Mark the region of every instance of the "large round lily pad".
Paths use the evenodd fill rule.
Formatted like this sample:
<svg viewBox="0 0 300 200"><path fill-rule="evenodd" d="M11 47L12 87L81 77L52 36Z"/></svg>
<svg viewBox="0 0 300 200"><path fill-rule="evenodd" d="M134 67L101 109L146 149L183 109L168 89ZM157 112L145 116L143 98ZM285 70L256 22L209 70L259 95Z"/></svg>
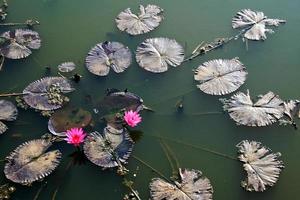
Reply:
<svg viewBox="0 0 300 200"><path fill-rule="evenodd" d="M0 120L5 121L12 121L16 120L18 113L18 111L15 105L9 101L4 100L0 100ZM0 121L0 134L4 133L8 128L7 127L4 123Z"/></svg>
<svg viewBox="0 0 300 200"><path fill-rule="evenodd" d="M239 160L244 163L243 166L247 173L247 177L245 181L242 181L242 186L248 191L252 191L261 192L267 189L267 186L272 186L278 181L280 173L284 167L283 162L278 158L282 155L279 153L272 153L270 149L262 145L261 143L254 141L242 140L237 146L239 153Z"/></svg>
<svg viewBox="0 0 300 200"><path fill-rule="evenodd" d="M151 38L146 40L139 45L136 51L136 59L139 65L146 70L155 73L161 73L167 71L170 65L174 67L179 66L183 62L184 58L184 50L182 46L174 40L166 38Z"/></svg>
<svg viewBox="0 0 300 200"><path fill-rule="evenodd" d="M1 45L0 52L3 55L8 58L13 59L17 59L24 58L28 56L32 53L30 49L39 49L41 45L41 40L38 33L34 31L27 29L15 29L17 30L13 30L5 32L0 36L7 39L6 45Z"/></svg>
<svg viewBox="0 0 300 200"><path fill-rule="evenodd" d="M60 77L45 77L30 84L24 89L23 93L26 94L24 97L25 102L31 107L40 110L54 110L62 107L66 97L63 94L71 92L74 90L71 85L69 81L67 79Z"/></svg>
<svg viewBox="0 0 300 200"><path fill-rule="evenodd" d="M84 148L84 152L88 159L95 164L104 168L108 168L120 166L121 164L126 162L130 155L133 147L133 142L128 134L125 129L119 130L109 126L105 128L103 133L101 134L97 132L92 133L85 138Z"/></svg>
<svg viewBox="0 0 300 200"><path fill-rule="evenodd" d="M242 63L236 58L230 60L224 59L211 60L206 62L199 66L195 72L194 79L200 83L197 87L204 92L208 94L215 95L222 95L230 93L235 91L245 82L247 73L246 69Z"/></svg>
<svg viewBox="0 0 300 200"><path fill-rule="evenodd" d="M190 169L183 169L179 169L180 180L173 182L175 183L170 183L160 178L155 178L151 180L150 187L151 200L212 200L213 189L208 178L202 176L202 172L198 170Z"/></svg>
<svg viewBox="0 0 300 200"><path fill-rule="evenodd" d="M128 8L123 11L118 15L116 19L117 27L122 31L126 31L128 34L133 35L137 35L149 32L158 27L160 23L163 19L162 12L163 14L163 9L156 5L148 5L145 7L141 4L139 8L140 12L137 15L133 13L132 12L130 8Z"/></svg>
<svg viewBox="0 0 300 200"><path fill-rule="evenodd" d="M31 184L32 182L40 180L52 173L59 164L61 157L61 152L58 150L54 150L46 152L47 150L52 144L50 141L42 139L35 139L37 140L32 140L24 143L18 147L12 152L10 154L7 158L7 163L5 164L4 171L6 178L16 183L27 185Z"/></svg>
<svg viewBox="0 0 300 200"><path fill-rule="evenodd" d="M266 37L266 33L272 33L275 32L271 29L266 28L266 26L279 26L280 23L285 23L286 21L285 20L277 19L271 19L266 16L265 16L263 12L253 11L249 9L244 9L240 11L233 17L232 24L233 29L242 28L244 31L244 37L251 40L264 40L268 37Z"/></svg>
<svg viewBox="0 0 300 200"><path fill-rule="evenodd" d="M56 135L63 136L65 136L65 132L70 129L73 128L85 127L89 125L92 121L92 117L91 113L87 111L80 108L77 108L69 107L67 108L58 110L52 115L51 116L48 123L48 128L50 132Z"/></svg>
<svg viewBox="0 0 300 200"><path fill-rule="evenodd" d="M267 94L260 96L258 100L254 104L247 90L247 94L240 92L234 95L229 99L222 99L223 105L224 103L223 109L228 112L231 118L239 124L250 126L266 126L271 124L279 120L283 116L284 112L284 105L283 107L284 102L276 95L272 92L268 92Z"/></svg>
<svg viewBox="0 0 300 200"><path fill-rule="evenodd" d="M100 76L104 76L108 75L111 67L116 73L120 73L124 71L129 67L132 61L132 56L131 52L129 48L118 42L114 42L106 41L107 42L100 43L98 44L90 50L87 57L86 58L86 66L89 71L94 74Z"/></svg>

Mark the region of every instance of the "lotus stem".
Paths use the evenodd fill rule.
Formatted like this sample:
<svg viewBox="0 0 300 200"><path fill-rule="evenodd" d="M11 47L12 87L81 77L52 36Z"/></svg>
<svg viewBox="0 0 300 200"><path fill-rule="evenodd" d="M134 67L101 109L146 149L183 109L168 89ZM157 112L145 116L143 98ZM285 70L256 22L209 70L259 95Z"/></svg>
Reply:
<svg viewBox="0 0 300 200"><path fill-rule="evenodd" d="M223 157L229 159L236 161L240 161L238 159L229 155L224 154L207 148L196 145L191 144L177 140L164 137L153 135L147 135L155 138L167 140L175 143L187 146L197 149L199 149L206 152L211 153L215 155Z"/></svg>
<svg viewBox="0 0 300 200"><path fill-rule="evenodd" d="M0 94L0 97L5 97L18 96L26 95L29 93L8 93L6 94Z"/></svg>
<svg viewBox="0 0 300 200"><path fill-rule="evenodd" d="M6 58L2 55L0 55L0 70L1 72L5 59Z"/></svg>
<svg viewBox="0 0 300 200"><path fill-rule="evenodd" d="M176 169L172 161L168 151L165 145L165 144L162 139L159 139L159 142L166 157L170 165L172 170L172 174L175 174L177 170Z"/></svg>
<svg viewBox="0 0 300 200"><path fill-rule="evenodd" d="M30 19L22 23L0 23L0 26L26 26L33 27L35 25L39 25L40 23L39 21Z"/></svg>
<svg viewBox="0 0 300 200"><path fill-rule="evenodd" d="M45 183L41 183L41 185L36 194L34 198L33 199L33 200L37 200L38 199L41 192L47 183L46 181Z"/></svg>
<svg viewBox="0 0 300 200"><path fill-rule="evenodd" d="M154 168L150 165L138 157L133 155L132 156L132 157L147 167L160 176L166 180L170 182L170 180L159 171L158 170Z"/></svg>
<svg viewBox="0 0 300 200"><path fill-rule="evenodd" d="M175 162L176 166L177 169L181 168L180 167L179 162L176 156L176 155L170 147L165 141L162 141L164 144L166 148L169 152L170 154L173 158ZM177 170L176 171L177 174Z"/></svg>

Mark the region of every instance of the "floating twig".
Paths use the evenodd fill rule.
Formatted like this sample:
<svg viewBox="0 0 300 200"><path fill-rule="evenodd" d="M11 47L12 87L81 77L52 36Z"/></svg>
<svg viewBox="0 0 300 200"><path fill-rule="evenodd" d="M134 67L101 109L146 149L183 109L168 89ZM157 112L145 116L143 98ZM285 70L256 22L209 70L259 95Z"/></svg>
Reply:
<svg viewBox="0 0 300 200"><path fill-rule="evenodd" d="M26 22L9 23L0 23L0 26L24 26L33 27L35 25L39 25L40 23L39 21L30 19L28 20L24 21Z"/></svg>

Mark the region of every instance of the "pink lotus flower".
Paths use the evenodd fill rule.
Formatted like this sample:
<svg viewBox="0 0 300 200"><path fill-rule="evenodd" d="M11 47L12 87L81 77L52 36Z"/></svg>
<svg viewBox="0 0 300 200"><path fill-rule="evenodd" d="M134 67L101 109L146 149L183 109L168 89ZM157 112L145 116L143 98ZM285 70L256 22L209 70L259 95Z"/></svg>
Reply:
<svg viewBox="0 0 300 200"><path fill-rule="evenodd" d="M138 112L130 110L131 111L126 111L124 117L124 119L126 122L130 127L134 127L139 123L143 120L142 119L139 114Z"/></svg>
<svg viewBox="0 0 300 200"><path fill-rule="evenodd" d="M75 146L79 146L81 142L82 143L83 142L86 135L83 130L82 128L72 128L69 130L67 130L66 136L68 137L64 140L68 142L66 143L73 144Z"/></svg>

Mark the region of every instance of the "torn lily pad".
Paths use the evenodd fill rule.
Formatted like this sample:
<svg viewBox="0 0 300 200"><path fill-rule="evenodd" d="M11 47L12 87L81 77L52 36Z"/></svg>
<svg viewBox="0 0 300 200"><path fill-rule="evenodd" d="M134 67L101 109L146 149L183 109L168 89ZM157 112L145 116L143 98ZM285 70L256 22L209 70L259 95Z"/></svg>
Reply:
<svg viewBox="0 0 300 200"><path fill-rule="evenodd" d="M61 152L58 150L54 150L46 152L47 150L52 144L50 141L43 139L35 139L37 140L32 140L24 143L19 146L6 158L7 162L4 168L4 173L6 178L16 183L19 183L25 185L29 185L33 182L40 180L52 173L59 164L61 157Z"/></svg>
<svg viewBox="0 0 300 200"><path fill-rule="evenodd" d="M160 23L163 19L163 9L156 5L148 5L145 7L142 5L139 6L140 13L136 15L136 14L132 13L130 8L128 8L123 11L119 14L115 20L118 28L122 31L126 31L128 34L133 35L137 35L150 32L151 31L158 27Z"/></svg>
<svg viewBox="0 0 300 200"><path fill-rule="evenodd" d="M282 155L279 153L274 153L268 148L262 145L261 143L254 141L242 140L237 146L239 153L239 160L244 163L243 166L247 173L247 177L245 181L242 181L242 186L248 191L252 191L261 192L266 190L268 186L272 187L278 180L280 173L284 167L283 162L278 158Z"/></svg>
<svg viewBox="0 0 300 200"><path fill-rule="evenodd" d="M90 50L87 56L85 61L87 69L92 73L99 76L104 76L108 75L111 67L116 73L120 73L125 71L130 65L132 61L132 56L131 52L129 48L118 42L114 42L106 41L107 42L100 43L98 44Z"/></svg>
<svg viewBox="0 0 300 200"><path fill-rule="evenodd" d="M151 180L150 187L150 194L152 200L166 200L164 199L173 200L212 200L213 189L211 184L208 178L202 176L202 172L198 170L190 169L183 169L179 168L180 180L173 182L175 183L170 183L160 178L155 178Z"/></svg>
<svg viewBox="0 0 300 200"><path fill-rule="evenodd" d="M75 70L76 66L73 62L64 62L65 63L61 63L59 66L58 64L58 69L59 71L64 73L71 72Z"/></svg>
<svg viewBox="0 0 300 200"><path fill-rule="evenodd" d="M4 100L0 100L0 134L4 133L8 128L7 127L2 121L12 121L16 120L18 113L18 111L15 105L9 101Z"/></svg>
<svg viewBox="0 0 300 200"><path fill-rule="evenodd" d="M184 58L184 50L182 46L173 39L165 38L151 38L146 40L139 45L136 51L136 59L139 65L146 70L155 73L161 73L167 71L169 68L169 66L177 67L183 62Z"/></svg>
<svg viewBox="0 0 300 200"><path fill-rule="evenodd" d="M60 77L46 77L29 84L23 91L24 96L23 98L26 103L31 107L35 109L48 111L57 109L62 107L64 103L68 102L69 100L64 94L74 91L70 83L67 79Z"/></svg>
<svg viewBox="0 0 300 200"><path fill-rule="evenodd" d="M39 49L41 45L41 40L38 33L34 31L27 29L17 29L5 32L0 36L7 40L4 45L2 43L0 50L0 54L7 58L12 59L19 59L27 57L32 53L31 49Z"/></svg>
<svg viewBox="0 0 300 200"><path fill-rule="evenodd" d="M80 108L69 107L67 108L58 110L53 114L51 116L48 122L48 128L51 133L55 135L61 136L65 136L65 132L70 129L73 128L83 128L87 126L91 123L92 119L92 117L91 113L85 110Z"/></svg>
<svg viewBox="0 0 300 200"><path fill-rule="evenodd" d="M255 126L266 126L274 123L278 121L283 115L284 111L283 104L284 102L276 95L272 92L268 92L268 93L259 97L258 99L254 104L249 94L249 92L247 89L247 93L238 92L229 99L221 99L222 103L224 104L223 109L228 112L230 116L238 125Z"/></svg>
<svg viewBox="0 0 300 200"><path fill-rule="evenodd" d="M266 16L265 16L263 12L255 11L253 11L249 9L244 9L240 11L233 17L232 23L232 27L235 29L239 28L243 29L242 31L245 38L252 40L264 40L268 37L266 37L266 33L273 33L275 32L271 29L266 28L266 26L278 26L282 23L283 23L287 22L285 20L277 19L270 19Z"/></svg>
<svg viewBox="0 0 300 200"><path fill-rule="evenodd" d="M129 157L131 153L133 146L133 142L125 129L118 130L108 125L104 130L102 134L96 132L92 133L86 137L83 148L84 148L84 152L87 157L90 161L98 166L105 168L120 167L124 166L123 165Z"/></svg>
<svg viewBox="0 0 300 200"><path fill-rule="evenodd" d="M245 67L237 58L227 60L229 59L221 59L211 60L204 63L197 68L195 72L194 79L200 82L197 86L199 89L208 94L215 95L223 95L228 94L235 91L246 81L247 72Z"/></svg>

